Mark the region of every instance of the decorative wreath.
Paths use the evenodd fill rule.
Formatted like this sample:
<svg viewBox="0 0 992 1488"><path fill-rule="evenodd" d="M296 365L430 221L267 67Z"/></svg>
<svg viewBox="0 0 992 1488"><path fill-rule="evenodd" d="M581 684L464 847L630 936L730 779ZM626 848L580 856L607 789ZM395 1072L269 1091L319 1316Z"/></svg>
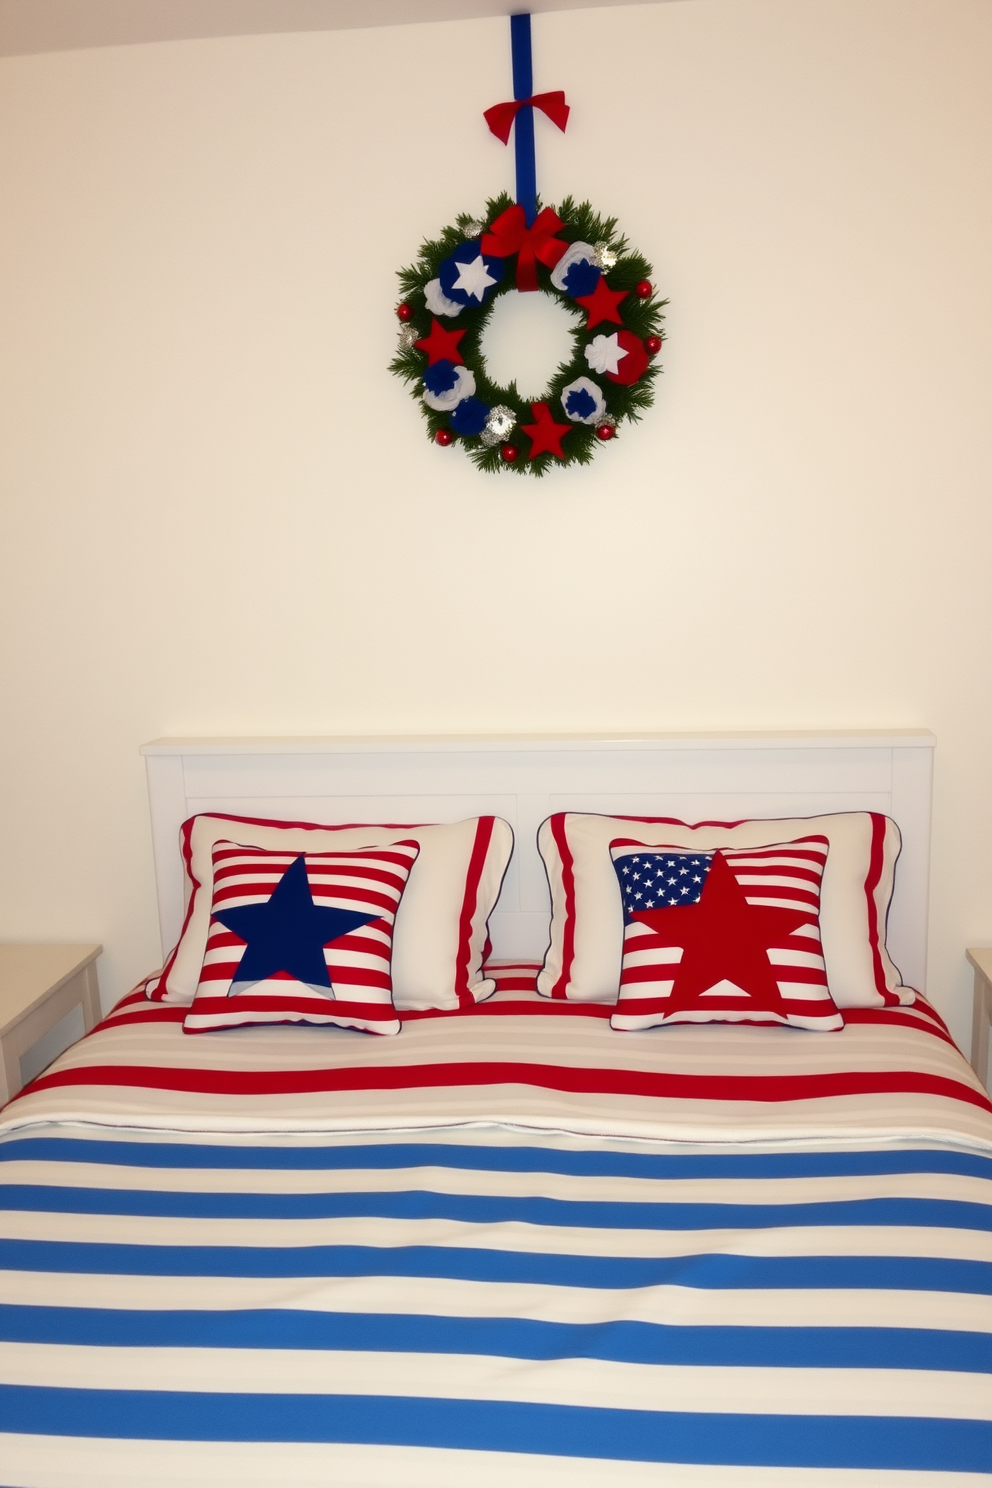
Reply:
<svg viewBox="0 0 992 1488"><path fill-rule="evenodd" d="M481 471L513 470L541 477L550 466L589 463L599 445L613 439L621 422L637 419L654 401L653 381L662 369L655 360L665 338L661 301L654 294L651 265L616 234L616 220L599 218L588 204L565 199L558 213L546 206L528 226L523 208L505 194L488 202L483 221L463 214L436 239L423 242L416 265L398 272L401 286L399 349L389 369L407 381L425 416L429 437L443 447L460 441ZM479 347L495 302L512 290L543 290L575 315L572 359L560 366L539 401L524 401L514 383L501 387L490 379Z"/></svg>

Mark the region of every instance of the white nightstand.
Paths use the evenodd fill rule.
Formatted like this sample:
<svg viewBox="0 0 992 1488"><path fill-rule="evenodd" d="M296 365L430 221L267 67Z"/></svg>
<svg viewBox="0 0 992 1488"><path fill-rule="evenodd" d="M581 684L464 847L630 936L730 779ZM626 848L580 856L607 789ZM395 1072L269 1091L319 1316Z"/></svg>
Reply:
<svg viewBox="0 0 992 1488"><path fill-rule="evenodd" d="M971 1063L983 1084L987 1084L989 1077L989 1033L992 1020L992 948L968 948L966 955L975 970L973 1025L971 1056Z"/></svg>
<svg viewBox="0 0 992 1488"><path fill-rule="evenodd" d="M84 1026L87 1032L100 1020L101 1012L95 962L103 948L99 945L0 944L0 1106L22 1088L20 1057L77 1006L81 1008Z"/></svg>

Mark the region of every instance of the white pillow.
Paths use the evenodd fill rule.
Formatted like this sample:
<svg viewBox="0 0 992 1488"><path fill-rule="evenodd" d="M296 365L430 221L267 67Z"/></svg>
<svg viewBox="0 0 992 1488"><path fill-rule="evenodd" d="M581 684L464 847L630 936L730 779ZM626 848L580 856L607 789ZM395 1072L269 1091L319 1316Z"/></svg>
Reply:
<svg viewBox="0 0 992 1488"><path fill-rule="evenodd" d="M620 893L609 845L623 836L644 844L704 850L760 847L816 832L828 838L829 850L821 888L820 927L829 991L838 1008L911 1004L917 994L901 984L901 976L885 949L885 928L901 837L895 822L879 813L855 812L801 818L690 825L669 819L620 817L560 812L543 822L537 838L552 890L551 943L536 985L544 996L579 1001L612 1003L618 996L622 963L624 926Z"/></svg>
<svg viewBox="0 0 992 1488"><path fill-rule="evenodd" d="M190 818L181 829L180 845L191 891L182 933L157 982L149 986L150 999L187 1004L194 998L206 949L213 893L212 847L220 840L232 840L245 847L312 853L379 847L407 840L415 840L420 848L396 915L392 956L393 1004L399 1010L451 1009L486 998L495 990L495 982L481 973L488 944L487 924L498 897L513 846L513 831L506 821L489 815L454 823L411 826L384 824L335 826L245 818L211 812Z"/></svg>

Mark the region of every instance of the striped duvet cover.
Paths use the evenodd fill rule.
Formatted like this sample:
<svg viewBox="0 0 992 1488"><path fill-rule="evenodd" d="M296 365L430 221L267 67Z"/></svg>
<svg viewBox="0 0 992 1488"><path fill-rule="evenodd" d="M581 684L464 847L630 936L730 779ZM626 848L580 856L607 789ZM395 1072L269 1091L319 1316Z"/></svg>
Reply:
<svg viewBox="0 0 992 1488"><path fill-rule="evenodd" d="M457 1014L410 1015L394 1040L328 1030L246 1030L193 1039L181 1034L182 1010L131 998L3 1112L0 1127L0 1482L7 1488L163 1484L439 1488L498 1485L891 1485L992 1483L992 1112L985 1094L927 1006L856 1015L837 1035L732 1026L611 1033L606 1009L537 1000L529 971L504 971L494 1000Z"/></svg>

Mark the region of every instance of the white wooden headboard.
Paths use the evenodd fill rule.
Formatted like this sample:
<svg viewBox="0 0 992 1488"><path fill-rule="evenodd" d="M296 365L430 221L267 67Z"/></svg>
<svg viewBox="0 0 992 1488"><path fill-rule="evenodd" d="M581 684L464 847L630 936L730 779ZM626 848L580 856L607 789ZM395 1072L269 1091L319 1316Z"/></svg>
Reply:
<svg viewBox="0 0 992 1488"><path fill-rule="evenodd" d="M512 823L516 849L491 926L495 956L539 959L548 943L549 892L535 840L539 824L551 812L564 809L633 815L670 816L687 821L789 816L853 809L878 809L896 818L904 837L889 925L889 946L906 982L923 990L926 967L933 734L926 732L894 732L595 736L236 739L161 739L145 745L163 953L176 943L184 914L184 877L178 846L180 823L196 812L212 810L256 816L323 822L430 822L494 812Z"/></svg>

